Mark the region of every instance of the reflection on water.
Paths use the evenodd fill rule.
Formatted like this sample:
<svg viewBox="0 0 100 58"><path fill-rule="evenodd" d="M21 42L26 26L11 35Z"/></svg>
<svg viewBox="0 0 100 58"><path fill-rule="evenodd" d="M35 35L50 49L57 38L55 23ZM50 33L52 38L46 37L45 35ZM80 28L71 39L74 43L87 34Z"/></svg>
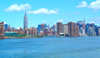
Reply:
<svg viewBox="0 0 100 58"><path fill-rule="evenodd" d="M72 38L64 37L59 38L53 37L46 37L42 38L28 39L8 39L0 40L0 58L100 58L100 37L70 37Z"/></svg>

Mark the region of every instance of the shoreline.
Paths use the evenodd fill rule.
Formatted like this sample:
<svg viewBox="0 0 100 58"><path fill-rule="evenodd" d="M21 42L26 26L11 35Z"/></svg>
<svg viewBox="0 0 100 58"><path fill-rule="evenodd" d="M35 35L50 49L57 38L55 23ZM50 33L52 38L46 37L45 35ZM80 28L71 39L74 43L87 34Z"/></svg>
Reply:
<svg viewBox="0 0 100 58"><path fill-rule="evenodd" d="M17 38L0 38L1 39L22 39L33 38L43 38L41 37L19 37Z"/></svg>
<svg viewBox="0 0 100 58"><path fill-rule="evenodd" d="M44 38L42 37L16 37L14 38L10 37L6 37L4 38L0 38L1 39L22 39L33 38ZM78 36L81 37L100 37L100 36ZM49 36L44 36L47 37Z"/></svg>

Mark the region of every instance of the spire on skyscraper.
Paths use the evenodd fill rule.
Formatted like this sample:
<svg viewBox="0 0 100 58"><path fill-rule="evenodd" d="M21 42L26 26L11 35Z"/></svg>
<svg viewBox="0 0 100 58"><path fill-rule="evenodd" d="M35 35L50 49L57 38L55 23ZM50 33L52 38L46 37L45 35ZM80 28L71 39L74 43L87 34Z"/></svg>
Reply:
<svg viewBox="0 0 100 58"><path fill-rule="evenodd" d="M85 17L84 19L84 25L85 23Z"/></svg>
<svg viewBox="0 0 100 58"><path fill-rule="evenodd" d="M25 17L26 15L26 10L25 12Z"/></svg>

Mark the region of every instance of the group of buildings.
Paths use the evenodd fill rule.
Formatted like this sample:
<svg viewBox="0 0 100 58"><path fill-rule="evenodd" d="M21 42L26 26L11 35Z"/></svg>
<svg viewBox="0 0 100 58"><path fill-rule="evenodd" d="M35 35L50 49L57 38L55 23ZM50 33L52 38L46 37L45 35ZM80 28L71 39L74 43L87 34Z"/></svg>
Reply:
<svg viewBox="0 0 100 58"><path fill-rule="evenodd" d="M79 25L78 24L73 22L69 22L68 24L63 24L60 22L58 22L57 25L57 35L59 36L72 37L78 37L79 35ZM84 26L86 25L82 25L82 29ZM84 28L83 30L85 30Z"/></svg>
<svg viewBox="0 0 100 58"><path fill-rule="evenodd" d="M100 27L95 25L96 24L92 23L85 24L85 18L84 21L79 21L76 23L72 22L68 22L68 24L63 24L60 22L59 21L56 25L55 23L51 28L50 25L44 24L37 25L39 26L36 28L34 27L28 28L28 21L26 13L25 12L24 21L24 25L23 23L24 27L19 29L15 29L14 27L10 27L10 25L6 24L3 23L5 22L1 22L0 25L0 38L3 38L5 36L17 36L17 34L24 34L33 36L36 35L55 35L60 36L71 37L86 36L100 36Z"/></svg>

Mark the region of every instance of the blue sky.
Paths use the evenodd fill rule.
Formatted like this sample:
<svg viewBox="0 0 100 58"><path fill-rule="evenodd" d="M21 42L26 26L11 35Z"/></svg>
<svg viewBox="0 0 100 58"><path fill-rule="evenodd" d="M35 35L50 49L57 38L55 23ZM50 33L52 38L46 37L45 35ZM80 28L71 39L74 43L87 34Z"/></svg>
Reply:
<svg viewBox="0 0 100 58"><path fill-rule="evenodd" d="M100 0L1 0L0 3L0 22L4 21L6 23L11 25L11 27L16 27L14 28L23 27L23 22L25 11L26 9L28 20L28 27L37 27L39 23L40 24L45 23L50 24L50 26L51 26L56 23L59 22L63 22L61 23L66 24L71 21L74 22L81 21L81 20L83 21L85 17L86 23L90 23L92 22L96 24L96 25L100 25Z"/></svg>

